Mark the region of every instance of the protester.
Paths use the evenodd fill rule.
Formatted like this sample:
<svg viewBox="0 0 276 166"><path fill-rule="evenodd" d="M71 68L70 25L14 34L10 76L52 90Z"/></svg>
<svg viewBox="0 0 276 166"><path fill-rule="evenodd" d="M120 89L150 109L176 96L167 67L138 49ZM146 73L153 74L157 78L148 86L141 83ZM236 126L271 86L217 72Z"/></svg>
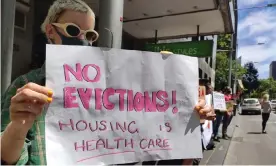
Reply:
<svg viewBox="0 0 276 166"><path fill-rule="evenodd" d="M230 124L232 117L232 108L229 108L227 111L223 110L215 110L216 116L216 120L214 122L213 135L214 141L220 142L218 135L218 131L221 123L223 122L222 131L222 137L223 139L227 139L230 137L227 134L227 129L229 124ZM232 99L231 94L231 89L228 87L226 87L223 91L223 92L225 96L225 101L228 102Z"/></svg>
<svg viewBox="0 0 276 166"><path fill-rule="evenodd" d="M18 165L46 165L45 138L45 113L43 109L45 105L52 102L53 91L45 86L45 66L39 69L34 70L17 78L10 86L1 98L1 120L2 129L1 136L1 165L7 165L15 164ZM56 0L50 8L47 16L41 27L42 31L46 35L48 42L52 44L75 45L81 45L88 46L98 39L98 33L94 31L95 23L95 15L89 6L80 0ZM196 107L197 111L205 113L209 111L205 106L205 101L202 99ZM191 164L192 159L180 160L182 164Z"/></svg>
<svg viewBox="0 0 276 166"><path fill-rule="evenodd" d="M214 120L216 116L212 107L213 106L212 103L212 95L213 89L211 85L211 84L208 79L200 79L199 81L199 85L204 85L205 89L206 89L206 93L205 97L206 103L212 110L207 114L206 115L205 121L200 124L202 137L203 140L204 139L204 135L203 134L204 130L203 125L205 124L206 120L211 120L212 121ZM194 159L193 161L193 165L199 165L201 160L202 159ZM204 144L202 139L202 150L204 151L207 147ZM211 101L207 102L208 98Z"/></svg>
<svg viewBox="0 0 276 166"><path fill-rule="evenodd" d="M234 105L232 98L231 92L231 88L230 87L226 87L224 91L225 99L226 103L228 103L227 105L229 104L231 106L227 106L227 112L224 113L223 120L222 133L222 137L223 139L227 139L231 138L227 135L227 130L230 123L231 123L233 116L233 103Z"/></svg>
<svg viewBox="0 0 276 166"><path fill-rule="evenodd" d="M266 93L263 97L263 100L261 106L263 111L262 112L262 133L267 133L265 129L266 127L267 121L269 120L270 114L272 110L271 104L269 100L269 97Z"/></svg>

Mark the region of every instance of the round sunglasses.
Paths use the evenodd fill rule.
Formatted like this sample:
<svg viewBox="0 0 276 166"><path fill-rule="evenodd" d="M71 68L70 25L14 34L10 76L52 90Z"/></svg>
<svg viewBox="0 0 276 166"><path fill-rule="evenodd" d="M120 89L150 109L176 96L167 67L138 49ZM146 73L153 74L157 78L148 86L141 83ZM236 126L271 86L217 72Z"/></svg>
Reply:
<svg viewBox="0 0 276 166"><path fill-rule="evenodd" d="M84 34L86 40L90 42L94 42L98 39L99 35L96 31L92 29L90 30L84 30L80 29L80 27L73 23L53 23L51 24L62 29L68 37L77 37L81 34Z"/></svg>

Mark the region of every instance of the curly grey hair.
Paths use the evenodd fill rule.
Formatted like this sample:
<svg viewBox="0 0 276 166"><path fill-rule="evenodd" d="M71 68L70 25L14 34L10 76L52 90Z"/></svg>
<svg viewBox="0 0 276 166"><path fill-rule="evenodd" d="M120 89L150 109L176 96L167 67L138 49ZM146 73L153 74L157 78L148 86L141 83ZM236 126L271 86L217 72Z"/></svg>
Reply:
<svg viewBox="0 0 276 166"><path fill-rule="evenodd" d="M41 29L44 34L46 31L46 25L49 24L56 22L57 20L61 14L63 12L66 10L71 10L79 12L88 13L90 13L94 18L95 19L95 15L91 8L84 2L81 0L56 0L49 9L48 13L44 21L41 26Z"/></svg>

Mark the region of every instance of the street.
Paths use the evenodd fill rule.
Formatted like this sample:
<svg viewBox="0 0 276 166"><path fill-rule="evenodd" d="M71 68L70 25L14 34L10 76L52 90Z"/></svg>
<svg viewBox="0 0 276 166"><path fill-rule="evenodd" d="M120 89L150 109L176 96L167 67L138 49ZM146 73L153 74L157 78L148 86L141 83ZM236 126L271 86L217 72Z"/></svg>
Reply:
<svg viewBox="0 0 276 166"><path fill-rule="evenodd" d="M267 129L266 127L267 134L261 134L261 125L262 119L261 115L243 115L237 114L234 118L230 126L229 125L228 134L233 138L230 140L225 140L221 139L221 141L216 143L216 147L214 150L204 151L204 157L200 164L203 165L276 165L276 115L274 112L270 114L270 118L267 124Z"/></svg>
<svg viewBox="0 0 276 166"><path fill-rule="evenodd" d="M270 118L267 124L267 134L261 134L261 125L262 119L260 115L240 115L236 116L236 123L237 127L236 127L229 147L224 163L226 165L276 165L276 114L270 113Z"/></svg>

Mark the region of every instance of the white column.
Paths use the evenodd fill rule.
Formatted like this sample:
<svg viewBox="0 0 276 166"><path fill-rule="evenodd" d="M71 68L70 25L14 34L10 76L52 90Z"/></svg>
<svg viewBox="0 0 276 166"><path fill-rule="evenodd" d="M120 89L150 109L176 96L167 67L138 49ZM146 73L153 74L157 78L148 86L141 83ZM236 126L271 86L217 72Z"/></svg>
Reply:
<svg viewBox="0 0 276 166"><path fill-rule="evenodd" d="M99 41L99 46L102 47L106 47L121 48L122 39L123 19L124 0L100 0L99 3L99 36L100 34Z"/></svg>
<svg viewBox="0 0 276 166"><path fill-rule="evenodd" d="M2 45L1 54L1 94L3 94L10 84L11 83L12 65L13 50L14 30L15 11L16 7L16 0L1 0L1 23L2 21L1 28L1 47Z"/></svg>

